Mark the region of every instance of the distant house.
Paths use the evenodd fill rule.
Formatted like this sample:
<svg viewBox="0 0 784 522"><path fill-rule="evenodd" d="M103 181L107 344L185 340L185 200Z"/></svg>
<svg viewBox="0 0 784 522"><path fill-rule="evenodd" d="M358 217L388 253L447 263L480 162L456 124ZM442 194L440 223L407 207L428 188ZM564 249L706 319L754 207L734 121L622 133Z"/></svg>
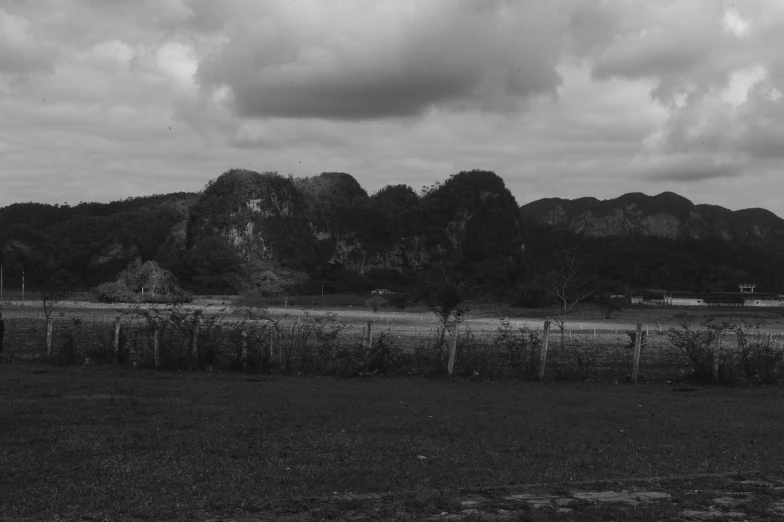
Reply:
<svg viewBox="0 0 784 522"><path fill-rule="evenodd" d="M750 307L779 307L784 305L782 298L779 294L754 292L755 284L740 284L740 292L683 292L679 291L665 292L660 295L650 295L640 296L640 304L654 306L691 307L729 307L733 308Z"/></svg>
<svg viewBox="0 0 784 522"><path fill-rule="evenodd" d="M371 291L371 295L390 295L395 293L391 291L386 289L375 289Z"/></svg>

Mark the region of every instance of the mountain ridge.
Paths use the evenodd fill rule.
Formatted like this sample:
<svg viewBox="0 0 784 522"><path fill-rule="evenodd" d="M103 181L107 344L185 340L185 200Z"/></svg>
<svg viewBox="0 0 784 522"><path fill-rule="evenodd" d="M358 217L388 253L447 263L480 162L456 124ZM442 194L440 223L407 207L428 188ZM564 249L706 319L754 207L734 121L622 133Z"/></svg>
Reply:
<svg viewBox="0 0 784 522"><path fill-rule="evenodd" d="M784 220L766 209L752 208L733 211L720 206L694 202L670 191L651 196L636 191L606 200L588 197L574 199L544 198L519 206L501 177L490 171L462 171L417 193L407 185L389 185L370 195L349 173L329 172L306 178L285 177L275 173L232 169L215 178L199 193L174 193L102 203L83 203L74 207L21 202L0 209L0 264L6 260L6 285L19 278L8 247L13 244L52 250L85 288L110 279L137 257L155 261L175 275L187 289L199 293L231 293L259 290L271 294L331 292L361 292L371 288L416 289L419 275L442 261L470 274L480 286L509 297L535 273L548 269L549 256L564 245L580 247L593 268L601 290L618 292L629 286L726 291L747 280L772 291L784 291Z"/></svg>
<svg viewBox="0 0 784 522"><path fill-rule="evenodd" d="M759 246L771 246L777 249L784 249L784 219L763 208L750 208L733 211L717 205L707 204L695 204L686 198L672 192L663 192L654 196L635 192L604 200L587 197L570 200L561 198L544 198L521 206L521 217L532 221L592 237L609 237L635 235L662 237L675 240L714 238Z"/></svg>

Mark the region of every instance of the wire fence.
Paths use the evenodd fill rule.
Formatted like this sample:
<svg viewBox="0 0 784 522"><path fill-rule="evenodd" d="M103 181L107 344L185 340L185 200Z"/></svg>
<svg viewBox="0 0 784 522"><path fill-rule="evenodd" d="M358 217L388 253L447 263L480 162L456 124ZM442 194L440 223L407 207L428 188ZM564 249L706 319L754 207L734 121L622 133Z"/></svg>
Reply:
<svg viewBox="0 0 784 522"><path fill-rule="evenodd" d="M381 315L363 311L352 315L271 309L262 311L223 309L214 313L178 307L152 308L142 310L54 311L49 326L42 311L21 308L4 311L4 349L1 358L6 361L35 360L57 364L113 363L137 367L183 368L333 374L402 374L433 375L446 374L450 367L450 348L454 351L452 373L468 377L585 380L676 380L691 376L704 380L774 382L784 371L784 338L781 331L769 330L760 325L701 325L671 329L656 325L641 325L641 341L636 343L636 325L612 325L604 328L582 327L580 323L567 324L562 331L554 327L545 336L543 320L477 318L458 325L458 336L426 314L389 313Z"/></svg>

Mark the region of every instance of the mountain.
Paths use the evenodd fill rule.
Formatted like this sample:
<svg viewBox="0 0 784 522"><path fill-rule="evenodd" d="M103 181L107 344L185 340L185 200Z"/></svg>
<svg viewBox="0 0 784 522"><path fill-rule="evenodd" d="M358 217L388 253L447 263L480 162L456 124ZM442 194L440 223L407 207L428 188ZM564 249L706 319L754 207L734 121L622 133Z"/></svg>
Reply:
<svg viewBox="0 0 784 522"><path fill-rule="evenodd" d="M189 208L197 196L192 193L174 193L122 200L110 203L81 203L75 206L32 203L19 203L0 208L0 261L5 264L6 286L14 286L20 278L18 263L13 259L11 244L58 258L59 263L73 273L81 286L88 287L112 279L137 256L146 260L156 258L178 226L182 228L187 221Z"/></svg>
<svg viewBox="0 0 784 522"><path fill-rule="evenodd" d="M693 240L718 239L738 244L784 248L784 220L769 211L757 208L734 211L715 205L696 205L687 199L671 192L665 192L655 196L649 196L639 193L630 193L611 200L600 200L593 198L582 198L571 200L556 198L542 199L522 206L520 210L523 219L553 226L590 237L612 237L634 235L652 236L676 240L695 239Z"/></svg>
<svg viewBox="0 0 784 522"><path fill-rule="evenodd" d="M632 193L608 200L585 198L570 200L555 198L541 199L522 206L519 211L525 224L526 248L536 271L538 259L544 259L561 244L576 245L588 253L595 273L604 289L622 291L634 288L661 288L675 290L736 291L740 282L756 282L761 291L784 292L784 276L780 268L784 260L784 220L764 209L750 209L734 211L715 205L696 204L670 191L654 196Z"/></svg>
<svg viewBox="0 0 784 522"><path fill-rule="evenodd" d="M784 220L763 209L732 211L713 205L698 205L669 191L652 197L634 192L605 202L590 197L573 200L544 199L519 207L502 179L493 172L477 170L460 172L417 193L407 185L389 185L371 195L348 173L330 172L299 179L270 172L232 169L212 180L200 193L178 193L72 206L21 203L0 208L0 263L4 264L6 286L14 286L20 280L20 256L44 255L70 271L83 289L114 279L132 260L154 261L174 275L181 286L194 293L228 294L253 291L263 294L365 292L377 287L400 291L417 289L423 274L437 263L467 273L490 297L514 299L520 284L550 267L551 256L563 246L578 247L600 290L622 292L637 288L714 291L735 290L740 282L755 282L759 291L784 293Z"/></svg>
<svg viewBox="0 0 784 522"><path fill-rule="evenodd" d="M389 186L370 196L350 174L331 172L312 177L297 179L276 174L233 169L225 173L209 184L190 209L186 245L180 265L172 268L175 273L209 291L239 292L256 289L265 293L280 293L294 289L305 292L316 292L324 285L326 291L364 291L380 286L402 289L411 285L415 272L442 260L475 274L476 279L498 289L508 287L519 259L522 241L521 224L517 204L501 178L492 172L480 171L460 172L419 195L405 185Z"/></svg>

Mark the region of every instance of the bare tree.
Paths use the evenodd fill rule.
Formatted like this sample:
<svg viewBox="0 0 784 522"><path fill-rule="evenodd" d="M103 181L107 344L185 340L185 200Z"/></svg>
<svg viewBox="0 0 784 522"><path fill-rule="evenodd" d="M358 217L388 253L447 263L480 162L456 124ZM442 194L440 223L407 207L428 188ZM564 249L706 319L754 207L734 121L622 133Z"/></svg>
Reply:
<svg viewBox="0 0 784 522"><path fill-rule="evenodd" d="M53 311L60 303L72 295L74 288L72 275L53 256L40 253L16 243L11 243L11 252L17 261L18 265L25 273L29 282L37 291L41 300L46 320L50 319Z"/></svg>
<svg viewBox="0 0 784 522"><path fill-rule="evenodd" d="M70 272L58 265L52 257L44 259L31 259L25 263L30 280L38 292L42 305L47 326L46 341L47 354L52 355L52 329L51 318L54 311L61 303L72 295L74 289L73 284L73 278Z"/></svg>
<svg viewBox="0 0 784 522"><path fill-rule="evenodd" d="M552 258L551 269L536 276L534 280L534 286L542 291L545 297L546 307L548 318L560 329L560 336L559 359L562 364L563 358L565 326L569 316L574 310L577 304L591 296L594 292L592 285L594 278L587 273L583 254L578 249L570 248L563 248L558 250Z"/></svg>

